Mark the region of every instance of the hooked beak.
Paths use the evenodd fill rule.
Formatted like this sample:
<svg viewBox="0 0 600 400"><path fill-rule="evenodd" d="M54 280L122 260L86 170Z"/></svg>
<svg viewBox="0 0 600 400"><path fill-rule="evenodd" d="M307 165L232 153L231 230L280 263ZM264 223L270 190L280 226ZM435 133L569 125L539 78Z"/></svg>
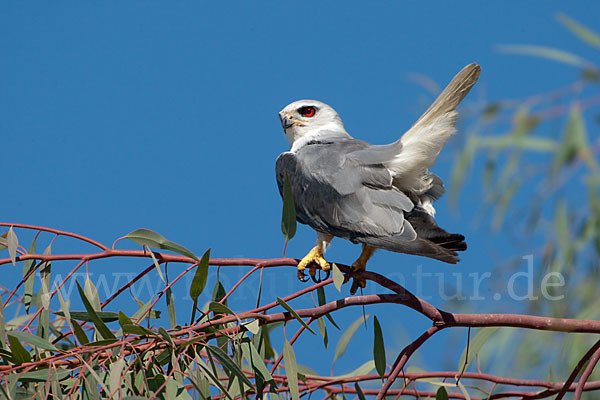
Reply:
<svg viewBox="0 0 600 400"><path fill-rule="evenodd" d="M281 121L282 123L283 129L286 130L291 127L295 124L295 121L292 120L287 117L283 117Z"/></svg>
<svg viewBox="0 0 600 400"><path fill-rule="evenodd" d="M284 131L285 131L289 128L296 125L300 125L301 122L299 121L294 120L292 117L288 117L288 116L281 113L279 113L280 118Z"/></svg>

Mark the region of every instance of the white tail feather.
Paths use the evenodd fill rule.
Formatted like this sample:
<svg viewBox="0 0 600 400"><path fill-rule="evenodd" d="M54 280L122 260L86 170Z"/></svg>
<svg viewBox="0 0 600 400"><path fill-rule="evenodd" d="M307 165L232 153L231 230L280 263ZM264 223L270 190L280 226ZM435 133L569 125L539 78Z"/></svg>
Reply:
<svg viewBox="0 0 600 400"><path fill-rule="evenodd" d="M417 194L422 194L431 188L433 184L433 177L428 171L434 164L436 159L448 140L455 131L457 113L454 109L467 94L479 77L480 67L475 64L470 64L460 71L433 103L417 121L399 140L402 145L397 155L385 164L390 170L394 177L395 185L400 188L411 191Z"/></svg>

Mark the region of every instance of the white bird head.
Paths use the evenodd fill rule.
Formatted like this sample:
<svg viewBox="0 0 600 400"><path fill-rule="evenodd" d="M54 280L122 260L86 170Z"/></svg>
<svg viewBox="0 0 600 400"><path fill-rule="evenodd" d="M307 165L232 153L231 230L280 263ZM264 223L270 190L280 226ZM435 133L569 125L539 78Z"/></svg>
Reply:
<svg viewBox="0 0 600 400"><path fill-rule="evenodd" d="M299 100L288 105L278 113L286 136L289 140L292 152L298 149L308 142L325 138L349 136L345 129L340 117L334 109L328 105L319 101L313 100Z"/></svg>

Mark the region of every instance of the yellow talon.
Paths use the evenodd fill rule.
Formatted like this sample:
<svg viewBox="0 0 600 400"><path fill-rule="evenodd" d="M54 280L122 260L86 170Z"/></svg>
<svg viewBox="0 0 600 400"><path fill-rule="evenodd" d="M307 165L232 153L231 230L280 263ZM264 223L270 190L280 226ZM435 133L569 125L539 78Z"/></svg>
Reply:
<svg viewBox="0 0 600 400"><path fill-rule="evenodd" d="M316 246L301 260L297 267L299 271L303 271L307 268L309 264L313 262L320 266L325 271L330 269L330 264L323 258L323 254L322 250L320 246Z"/></svg>
<svg viewBox="0 0 600 400"><path fill-rule="evenodd" d="M308 279L304 273L304 270L313 262L321 267L322 270L326 271L330 271L330 265L323 257L324 252L328 244L332 240L333 236L325 233L318 232L317 243L309 253L298 263L297 272L298 279L304 282ZM313 267L309 272L315 282L316 271Z"/></svg>
<svg viewBox="0 0 600 400"><path fill-rule="evenodd" d="M353 271L366 270L366 266L367 262L373 254L376 248L363 244L363 248L361 253L359 257L352 265ZM364 288L366 287L366 279L354 278L350 291L350 295L354 295L359 287Z"/></svg>

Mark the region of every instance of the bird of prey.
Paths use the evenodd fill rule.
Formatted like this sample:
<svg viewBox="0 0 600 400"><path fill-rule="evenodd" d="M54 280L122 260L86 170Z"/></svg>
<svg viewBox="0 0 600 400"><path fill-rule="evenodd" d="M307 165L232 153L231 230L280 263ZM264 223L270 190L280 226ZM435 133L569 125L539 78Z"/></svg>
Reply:
<svg viewBox="0 0 600 400"><path fill-rule="evenodd" d="M298 221L312 227L318 234L316 245L298 264L298 279L307 279L304 270L313 262L327 272L331 266L323 257L324 251L334 236L362 244L362 253L352 265L353 270L363 270L376 248L427 257L453 264L459 261L457 252L467 248L463 235L448 233L436 224L433 204L445 191L442 180L429 171L443 147L455 131L456 108L479 78L480 68L476 63L463 68L413 126L396 141L387 145L374 145L352 138L345 129L341 119L333 108L319 101L302 100L291 103L279 113L284 132L291 145L290 151L282 153L276 160L276 174L279 190L282 196L285 174L290 180ZM354 294L359 286L365 288L365 279L354 279L350 293ZM309 270L314 279L315 269Z"/></svg>

